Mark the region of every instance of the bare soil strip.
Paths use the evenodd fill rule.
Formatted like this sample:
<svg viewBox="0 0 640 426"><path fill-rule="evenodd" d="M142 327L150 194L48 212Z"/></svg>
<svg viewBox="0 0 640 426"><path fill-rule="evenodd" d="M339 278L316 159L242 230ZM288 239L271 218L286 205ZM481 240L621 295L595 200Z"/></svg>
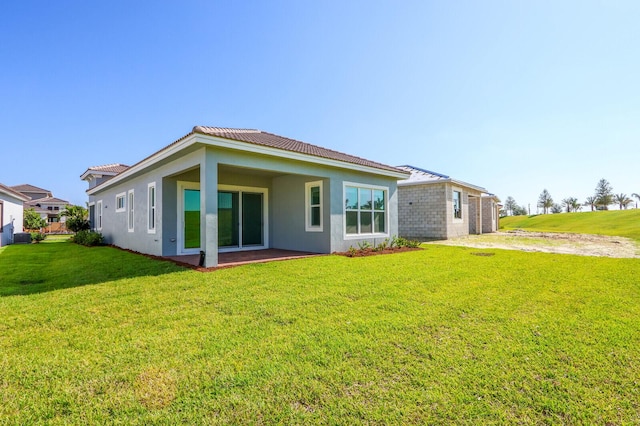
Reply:
<svg viewBox="0 0 640 426"><path fill-rule="evenodd" d="M640 258L640 246L634 241L628 238L586 234L531 232L518 230L479 235L473 235L441 241L432 241L428 244L440 244L471 247L476 248L494 248L527 251L532 252L542 252L590 256L624 258Z"/></svg>

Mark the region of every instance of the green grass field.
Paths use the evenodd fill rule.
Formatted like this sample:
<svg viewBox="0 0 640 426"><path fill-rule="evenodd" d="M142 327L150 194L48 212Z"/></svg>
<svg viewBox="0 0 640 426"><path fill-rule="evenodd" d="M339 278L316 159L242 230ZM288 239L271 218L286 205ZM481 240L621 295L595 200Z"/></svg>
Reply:
<svg viewBox="0 0 640 426"><path fill-rule="evenodd" d="M15 245L0 249L0 424L269 424L273 423L372 424L520 423L525 424L636 424L640 422L640 265L637 259L612 259L433 246L421 251L362 258L331 256L244 266L204 274L106 247L85 248L58 240L34 245Z"/></svg>
<svg viewBox="0 0 640 426"><path fill-rule="evenodd" d="M594 234L627 237L640 242L640 209L616 211L602 211L571 213L524 216L513 216L500 219L500 228L506 230L521 229L530 231L553 232L564 232Z"/></svg>

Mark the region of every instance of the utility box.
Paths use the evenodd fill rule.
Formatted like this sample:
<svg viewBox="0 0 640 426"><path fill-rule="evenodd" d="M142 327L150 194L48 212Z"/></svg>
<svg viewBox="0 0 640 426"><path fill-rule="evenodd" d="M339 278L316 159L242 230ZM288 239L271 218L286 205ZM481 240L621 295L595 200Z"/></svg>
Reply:
<svg viewBox="0 0 640 426"><path fill-rule="evenodd" d="M17 244L24 243L28 244L31 243L31 235L32 234L23 232L24 233L15 233L14 236L14 243Z"/></svg>

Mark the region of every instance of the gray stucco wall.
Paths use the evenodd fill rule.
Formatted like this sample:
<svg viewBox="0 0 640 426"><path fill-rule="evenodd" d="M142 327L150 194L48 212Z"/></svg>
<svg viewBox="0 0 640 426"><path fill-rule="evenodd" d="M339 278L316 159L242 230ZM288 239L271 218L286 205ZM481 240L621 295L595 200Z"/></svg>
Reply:
<svg viewBox="0 0 640 426"><path fill-rule="evenodd" d="M325 253L343 251L363 240L368 240L373 244L377 244L387 237L398 234L396 179L287 159L214 147L201 147L186 154L163 160L153 168L116 184L90 197L90 202L103 201L103 225L101 230L107 243L132 250L155 255L176 255L178 251L178 210L177 201L178 185L179 181L200 182L203 199L207 193L216 195L202 202L202 242L208 249L217 248L217 217L210 220L205 208L217 216L217 185L228 185L267 188L269 204L269 247ZM360 184L382 186L388 189L387 234L378 236L374 239L368 236L346 236L344 230L344 212L343 189L345 182ZM323 180L323 232L307 232L305 228L305 182ZM135 224L133 233L127 230L127 211L115 212L116 195L133 189L135 196ZM148 204L147 194L149 182L155 182L156 188L157 222L155 234L147 231ZM217 171L217 179L212 175L212 185L204 185L203 176L210 176L209 168Z"/></svg>
<svg viewBox="0 0 640 426"><path fill-rule="evenodd" d="M23 201L5 194L0 194L0 201L3 205L2 210L2 217L0 217L2 231L0 233L0 247L11 244L14 233L22 232L23 228Z"/></svg>

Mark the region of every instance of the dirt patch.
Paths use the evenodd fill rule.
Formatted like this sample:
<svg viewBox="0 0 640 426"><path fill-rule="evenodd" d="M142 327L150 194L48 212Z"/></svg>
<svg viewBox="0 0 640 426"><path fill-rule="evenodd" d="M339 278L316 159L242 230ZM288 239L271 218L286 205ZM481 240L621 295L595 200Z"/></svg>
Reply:
<svg viewBox="0 0 640 426"><path fill-rule="evenodd" d="M429 244L439 244L461 246L476 248L493 248L517 250L535 252L542 252L591 256L623 258L640 258L640 246L629 238L584 234L531 232L517 230L478 235L474 235L446 240L429 242Z"/></svg>

